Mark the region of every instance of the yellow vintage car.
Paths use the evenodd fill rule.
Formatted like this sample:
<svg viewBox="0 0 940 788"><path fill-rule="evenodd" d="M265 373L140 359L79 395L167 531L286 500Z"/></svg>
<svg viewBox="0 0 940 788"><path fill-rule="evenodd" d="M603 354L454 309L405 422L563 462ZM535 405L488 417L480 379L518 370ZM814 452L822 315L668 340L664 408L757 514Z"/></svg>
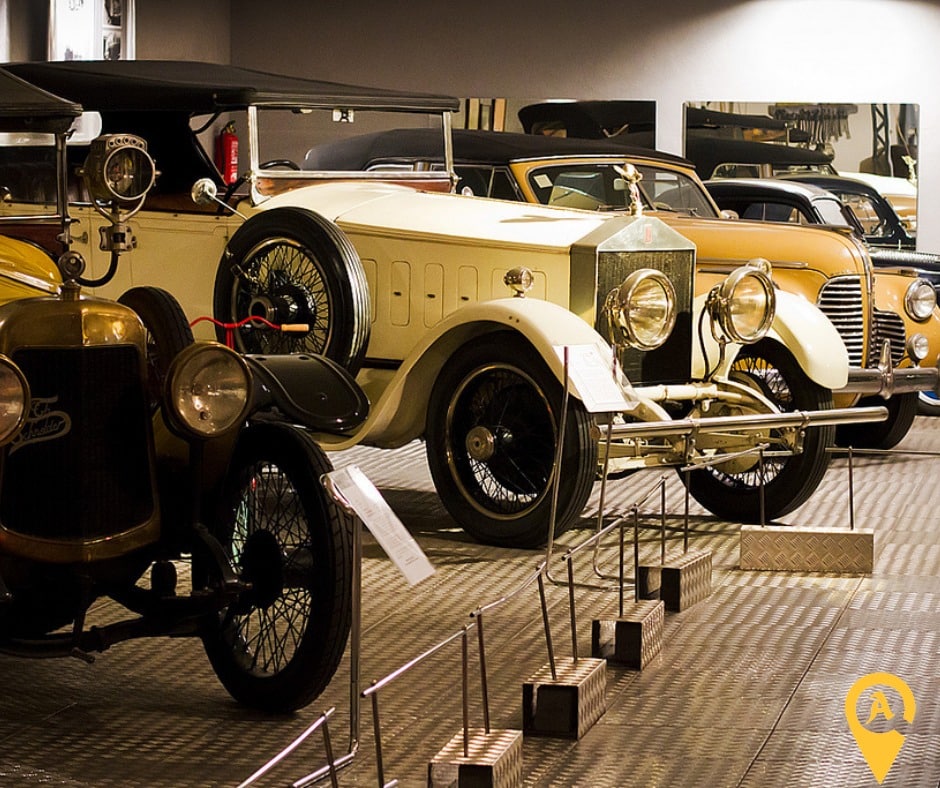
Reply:
<svg viewBox="0 0 940 788"><path fill-rule="evenodd" d="M758 257L770 261L778 288L817 305L836 326L848 349L850 368L847 382L831 386L837 405L883 403L891 414L885 422L858 429L849 426L839 429L841 442L859 447L889 448L901 440L914 422L919 391L936 391L940 350L940 316L928 282L912 274L906 266L875 268L864 245L847 230L793 226L757 221L738 221L722 214L689 163L680 157L625 145L616 139L593 140L479 131L455 130L454 153L458 192L587 210L630 210L630 194L624 175L624 166L631 163L642 176L638 187L644 208L696 243L698 272L696 291L702 295L737 266ZM350 168L405 172L416 167L433 167L440 159L437 142L426 130L401 129L311 148L308 160L321 167L334 163ZM793 334L793 324L779 316L768 338L743 350L735 367L746 375L779 363L782 345L788 356L788 375L761 376L779 388L788 377L784 402L819 383L828 359L825 353Z"/></svg>
<svg viewBox="0 0 940 788"><path fill-rule="evenodd" d="M350 369L373 404L365 424L337 435L317 434L321 446L336 450L359 444L393 448L423 436L436 488L453 519L476 538L498 544L534 547L577 521L598 474L598 435L616 435L610 450L621 470L695 465L687 480L694 497L719 516L750 521L779 517L807 500L823 476L833 425L883 417L883 409L832 409L830 391L848 380L848 358L843 340L817 306L773 289L767 263L738 266L706 291L696 282L695 247L687 238L654 216L619 215L461 196L446 160L456 98L326 83L217 65L144 61L86 62L11 65L24 78L83 104L89 124L96 110L103 133L124 129L147 140L160 172L147 203L127 224L135 250L102 292L143 284L160 286L176 294L191 320L207 316L219 321L219 337L250 353L321 353ZM353 136L390 122L434 129L446 161L440 169L381 172L316 167L304 160L312 141ZM776 330L775 314L819 353L806 361L817 381L798 390L800 414L782 411L757 373L731 373L736 354ZM88 287L111 270L97 243L104 213L77 190L71 201L72 246L89 259ZM13 180L29 170L29 144L1 150L0 181L8 176L11 193L3 211L43 198L41 188ZM205 145L232 121L242 136L242 176L226 184ZM67 152L79 159L84 144L77 130Z"/></svg>

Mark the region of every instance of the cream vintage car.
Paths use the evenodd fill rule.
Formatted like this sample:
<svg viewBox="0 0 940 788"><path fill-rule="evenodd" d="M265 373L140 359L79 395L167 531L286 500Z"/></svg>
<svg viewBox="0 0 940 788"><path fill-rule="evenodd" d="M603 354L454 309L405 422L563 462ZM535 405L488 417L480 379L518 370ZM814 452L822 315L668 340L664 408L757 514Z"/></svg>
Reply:
<svg viewBox="0 0 940 788"><path fill-rule="evenodd" d="M688 161L662 152L625 145L615 137L607 140L548 137L526 134L455 130L453 143L458 192L594 211L601 209L628 210L630 199L622 173L628 162L643 176L638 189L645 207L695 243L697 250L697 293L705 293L733 269L758 256L771 261L774 281L781 289L816 304L834 323L848 348L851 368L846 383L833 386L836 405L884 404L890 416L881 424L839 428L840 443L869 448L887 448L899 443L915 421L919 392L935 392L938 380L937 362L940 355L940 316L928 282L912 273L910 265L874 267L868 250L849 230L789 226L759 221L732 221L722 214ZM779 314L768 337L742 351L734 367L743 374L758 375L784 406L805 407L827 362L826 355L794 330L786 311ZM339 166L377 171L399 171L440 166L439 145L428 130L400 129L313 147L308 154L308 166Z"/></svg>
<svg viewBox="0 0 940 788"><path fill-rule="evenodd" d="M423 436L436 488L452 517L478 540L531 547L570 526L582 511L597 475L599 435L612 434L611 452L623 470L695 465L688 477L691 494L717 515L752 521L780 516L808 500L827 467L826 430L837 423L883 418L883 409L832 409L827 390L843 385L849 372L845 347L834 327L815 306L774 292L765 263L737 267L706 294L696 295L695 248L686 238L653 216L626 217L454 195L451 168L405 173L304 170L302 164L311 139L350 136L388 122L438 125L442 148L449 151L454 98L317 82L210 64L124 61L14 64L10 70L97 113L105 133L115 125L147 140L160 173L146 205L127 224L135 251L105 290L121 292L132 284L158 285L177 295L190 319L214 315L222 338L251 353L321 352L352 370L373 405L362 427L318 439L329 450L364 444L393 448ZM819 353L817 397L800 413L781 413L755 376L728 377L740 345L761 341L785 300L795 335L804 335ZM76 192L72 200L72 245L92 261L86 285L92 287L110 266L96 244L103 213ZM203 143L211 128L223 129L235 117L246 152L243 175L226 187ZM28 144L3 148L0 178L9 178L6 211L42 197L41 188L14 182L32 166ZM78 132L71 147L77 160L82 149Z"/></svg>

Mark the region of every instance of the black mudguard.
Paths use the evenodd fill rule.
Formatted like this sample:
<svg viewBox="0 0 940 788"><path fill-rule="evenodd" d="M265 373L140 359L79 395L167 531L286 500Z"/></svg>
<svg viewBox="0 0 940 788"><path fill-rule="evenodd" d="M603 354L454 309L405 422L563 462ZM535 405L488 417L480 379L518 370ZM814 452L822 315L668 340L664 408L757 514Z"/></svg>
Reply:
<svg viewBox="0 0 940 788"><path fill-rule="evenodd" d="M255 391L256 403L261 411L274 407L278 409L286 419L314 431L339 434L355 429L366 419L369 409L368 398L347 370L324 356L305 354L249 355L244 355L262 391Z"/></svg>

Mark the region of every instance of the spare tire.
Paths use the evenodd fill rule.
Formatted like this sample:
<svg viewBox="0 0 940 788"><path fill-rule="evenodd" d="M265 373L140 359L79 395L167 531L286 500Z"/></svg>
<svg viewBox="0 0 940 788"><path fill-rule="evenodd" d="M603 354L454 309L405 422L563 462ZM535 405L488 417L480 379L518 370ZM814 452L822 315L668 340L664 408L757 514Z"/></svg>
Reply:
<svg viewBox="0 0 940 788"><path fill-rule="evenodd" d="M270 354L304 352L324 355L356 374L361 366L368 342L371 322L368 286L361 260L347 237L334 223L311 211L295 207L280 207L250 217L232 236L219 264L214 287L214 317L224 323L234 324L251 317L265 319L249 321L234 331L235 348L241 352ZM280 331L269 324L301 326L300 330ZM226 341L226 329L218 329L219 341Z"/></svg>

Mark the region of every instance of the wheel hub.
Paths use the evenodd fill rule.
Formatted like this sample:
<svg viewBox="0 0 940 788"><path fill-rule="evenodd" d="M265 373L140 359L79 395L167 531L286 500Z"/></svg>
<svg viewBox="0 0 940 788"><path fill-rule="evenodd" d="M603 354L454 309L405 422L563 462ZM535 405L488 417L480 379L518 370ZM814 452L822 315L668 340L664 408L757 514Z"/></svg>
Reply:
<svg viewBox="0 0 940 788"><path fill-rule="evenodd" d="M284 559L278 539L268 531L262 530L252 534L245 543L241 561L242 579L251 584L251 590L247 593L250 602L260 608L266 608L282 595L284 584Z"/></svg>
<svg viewBox="0 0 940 788"><path fill-rule="evenodd" d="M313 324L315 316L315 308L301 287L286 285L278 288L271 294L255 294L249 303L248 311L251 316L263 318L276 325L288 323L304 323Z"/></svg>
<svg viewBox="0 0 940 788"><path fill-rule="evenodd" d="M467 435L465 443L467 452L474 461L485 462L492 458L496 450L496 437L487 427L477 426L470 430Z"/></svg>

